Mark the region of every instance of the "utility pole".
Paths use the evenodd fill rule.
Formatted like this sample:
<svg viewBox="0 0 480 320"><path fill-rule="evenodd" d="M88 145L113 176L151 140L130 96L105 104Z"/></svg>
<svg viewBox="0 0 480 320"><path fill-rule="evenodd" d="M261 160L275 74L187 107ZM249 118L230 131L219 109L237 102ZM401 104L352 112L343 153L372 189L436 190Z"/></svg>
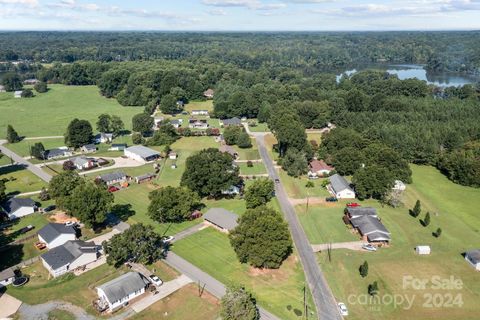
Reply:
<svg viewBox="0 0 480 320"><path fill-rule="evenodd" d="M306 298L306 286L304 282L303 291L303 296L304 312L304 319L308 319L307 309Z"/></svg>

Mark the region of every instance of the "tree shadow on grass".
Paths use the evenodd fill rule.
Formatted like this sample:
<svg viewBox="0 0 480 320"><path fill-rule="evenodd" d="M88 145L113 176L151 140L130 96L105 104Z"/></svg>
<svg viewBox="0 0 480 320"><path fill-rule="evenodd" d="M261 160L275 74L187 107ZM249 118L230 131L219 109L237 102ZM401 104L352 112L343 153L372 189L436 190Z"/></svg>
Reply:
<svg viewBox="0 0 480 320"><path fill-rule="evenodd" d="M130 204L115 204L112 208L111 213L115 215L116 217L122 221L127 221L129 217L133 216L136 212L132 209L132 205Z"/></svg>
<svg viewBox="0 0 480 320"><path fill-rule="evenodd" d="M13 244L15 245L10 245L4 248L0 251L0 270L4 270L5 269L13 266L23 261L24 254L23 250L24 244Z"/></svg>
<svg viewBox="0 0 480 320"><path fill-rule="evenodd" d="M14 164L16 165L12 165L1 167L0 170L0 175L6 175L11 174L15 172L25 170L27 166L19 164ZM6 181L9 181L9 177L5 177L2 179L6 179Z"/></svg>

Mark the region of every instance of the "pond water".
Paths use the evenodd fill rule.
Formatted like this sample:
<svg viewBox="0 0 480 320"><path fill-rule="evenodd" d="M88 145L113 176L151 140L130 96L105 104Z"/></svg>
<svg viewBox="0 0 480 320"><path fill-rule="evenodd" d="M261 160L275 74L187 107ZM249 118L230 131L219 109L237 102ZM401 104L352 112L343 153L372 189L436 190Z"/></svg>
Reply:
<svg viewBox="0 0 480 320"><path fill-rule="evenodd" d="M440 87L457 86L461 86L478 82L480 81L480 76L469 75L465 74L451 73L443 72L445 73L435 73L427 72L422 65L408 64L402 65L369 65L361 66L349 69L342 74L337 75L337 83L345 73L348 77L349 76L359 71L367 69L374 69L386 71L388 73L397 75L400 80L410 79L414 78L425 81L429 84L432 84Z"/></svg>

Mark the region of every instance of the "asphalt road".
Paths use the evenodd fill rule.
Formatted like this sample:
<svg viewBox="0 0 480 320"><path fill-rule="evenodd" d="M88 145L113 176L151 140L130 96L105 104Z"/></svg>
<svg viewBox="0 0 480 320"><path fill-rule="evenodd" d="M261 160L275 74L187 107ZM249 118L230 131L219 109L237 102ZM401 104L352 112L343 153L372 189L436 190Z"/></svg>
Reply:
<svg viewBox="0 0 480 320"><path fill-rule="evenodd" d="M220 298L224 296L226 292L226 288L225 285L193 265L184 259L174 253L169 251L165 260L168 264L177 270L184 274L195 282L200 283L201 286L205 285L205 289L213 295L220 299ZM260 316L261 320L280 320L279 318L260 307L259 308Z"/></svg>
<svg viewBox="0 0 480 320"><path fill-rule="evenodd" d="M5 140L0 140L0 149L1 153L10 158L15 162L21 165L25 166L26 169L30 171L41 179L48 183L52 178L52 176L33 164L4 146Z"/></svg>
<svg viewBox="0 0 480 320"><path fill-rule="evenodd" d="M309 242L299 221L293 206L289 201L287 194L281 183L275 183L276 196L280 204L280 206L289 225L293 240L299 254L306 276L307 281L312 294L315 305L318 313L319 319L324 320L332 320L343 319L338 310L337 304L325 278L316 260L315 255ZM266 148L264 138L264 134L251 134L256 137L259 151L271 180L279 179L279 177L272 160Z"/></svg>

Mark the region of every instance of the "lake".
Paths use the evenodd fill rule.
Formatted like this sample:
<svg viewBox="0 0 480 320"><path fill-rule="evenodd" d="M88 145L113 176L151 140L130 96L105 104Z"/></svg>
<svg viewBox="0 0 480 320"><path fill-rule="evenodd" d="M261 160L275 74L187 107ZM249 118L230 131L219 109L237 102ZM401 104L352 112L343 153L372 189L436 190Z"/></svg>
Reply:
<svg viewBox="0 0 480 320"><path fill-rule="evenodd" d="M480 76L455 73L431 73L426 71L422 65L409 64L397 65L366 65L353 68L347 70L342 74L337 75L337 83L345 73L348 77L349 76L359 71L369 69L374 69L386 71L388 73L397 75L400 80L410 79L414 78L425 81L429 84L435 85L439 87L458 86L475 83L480 81Z"/></svg>

